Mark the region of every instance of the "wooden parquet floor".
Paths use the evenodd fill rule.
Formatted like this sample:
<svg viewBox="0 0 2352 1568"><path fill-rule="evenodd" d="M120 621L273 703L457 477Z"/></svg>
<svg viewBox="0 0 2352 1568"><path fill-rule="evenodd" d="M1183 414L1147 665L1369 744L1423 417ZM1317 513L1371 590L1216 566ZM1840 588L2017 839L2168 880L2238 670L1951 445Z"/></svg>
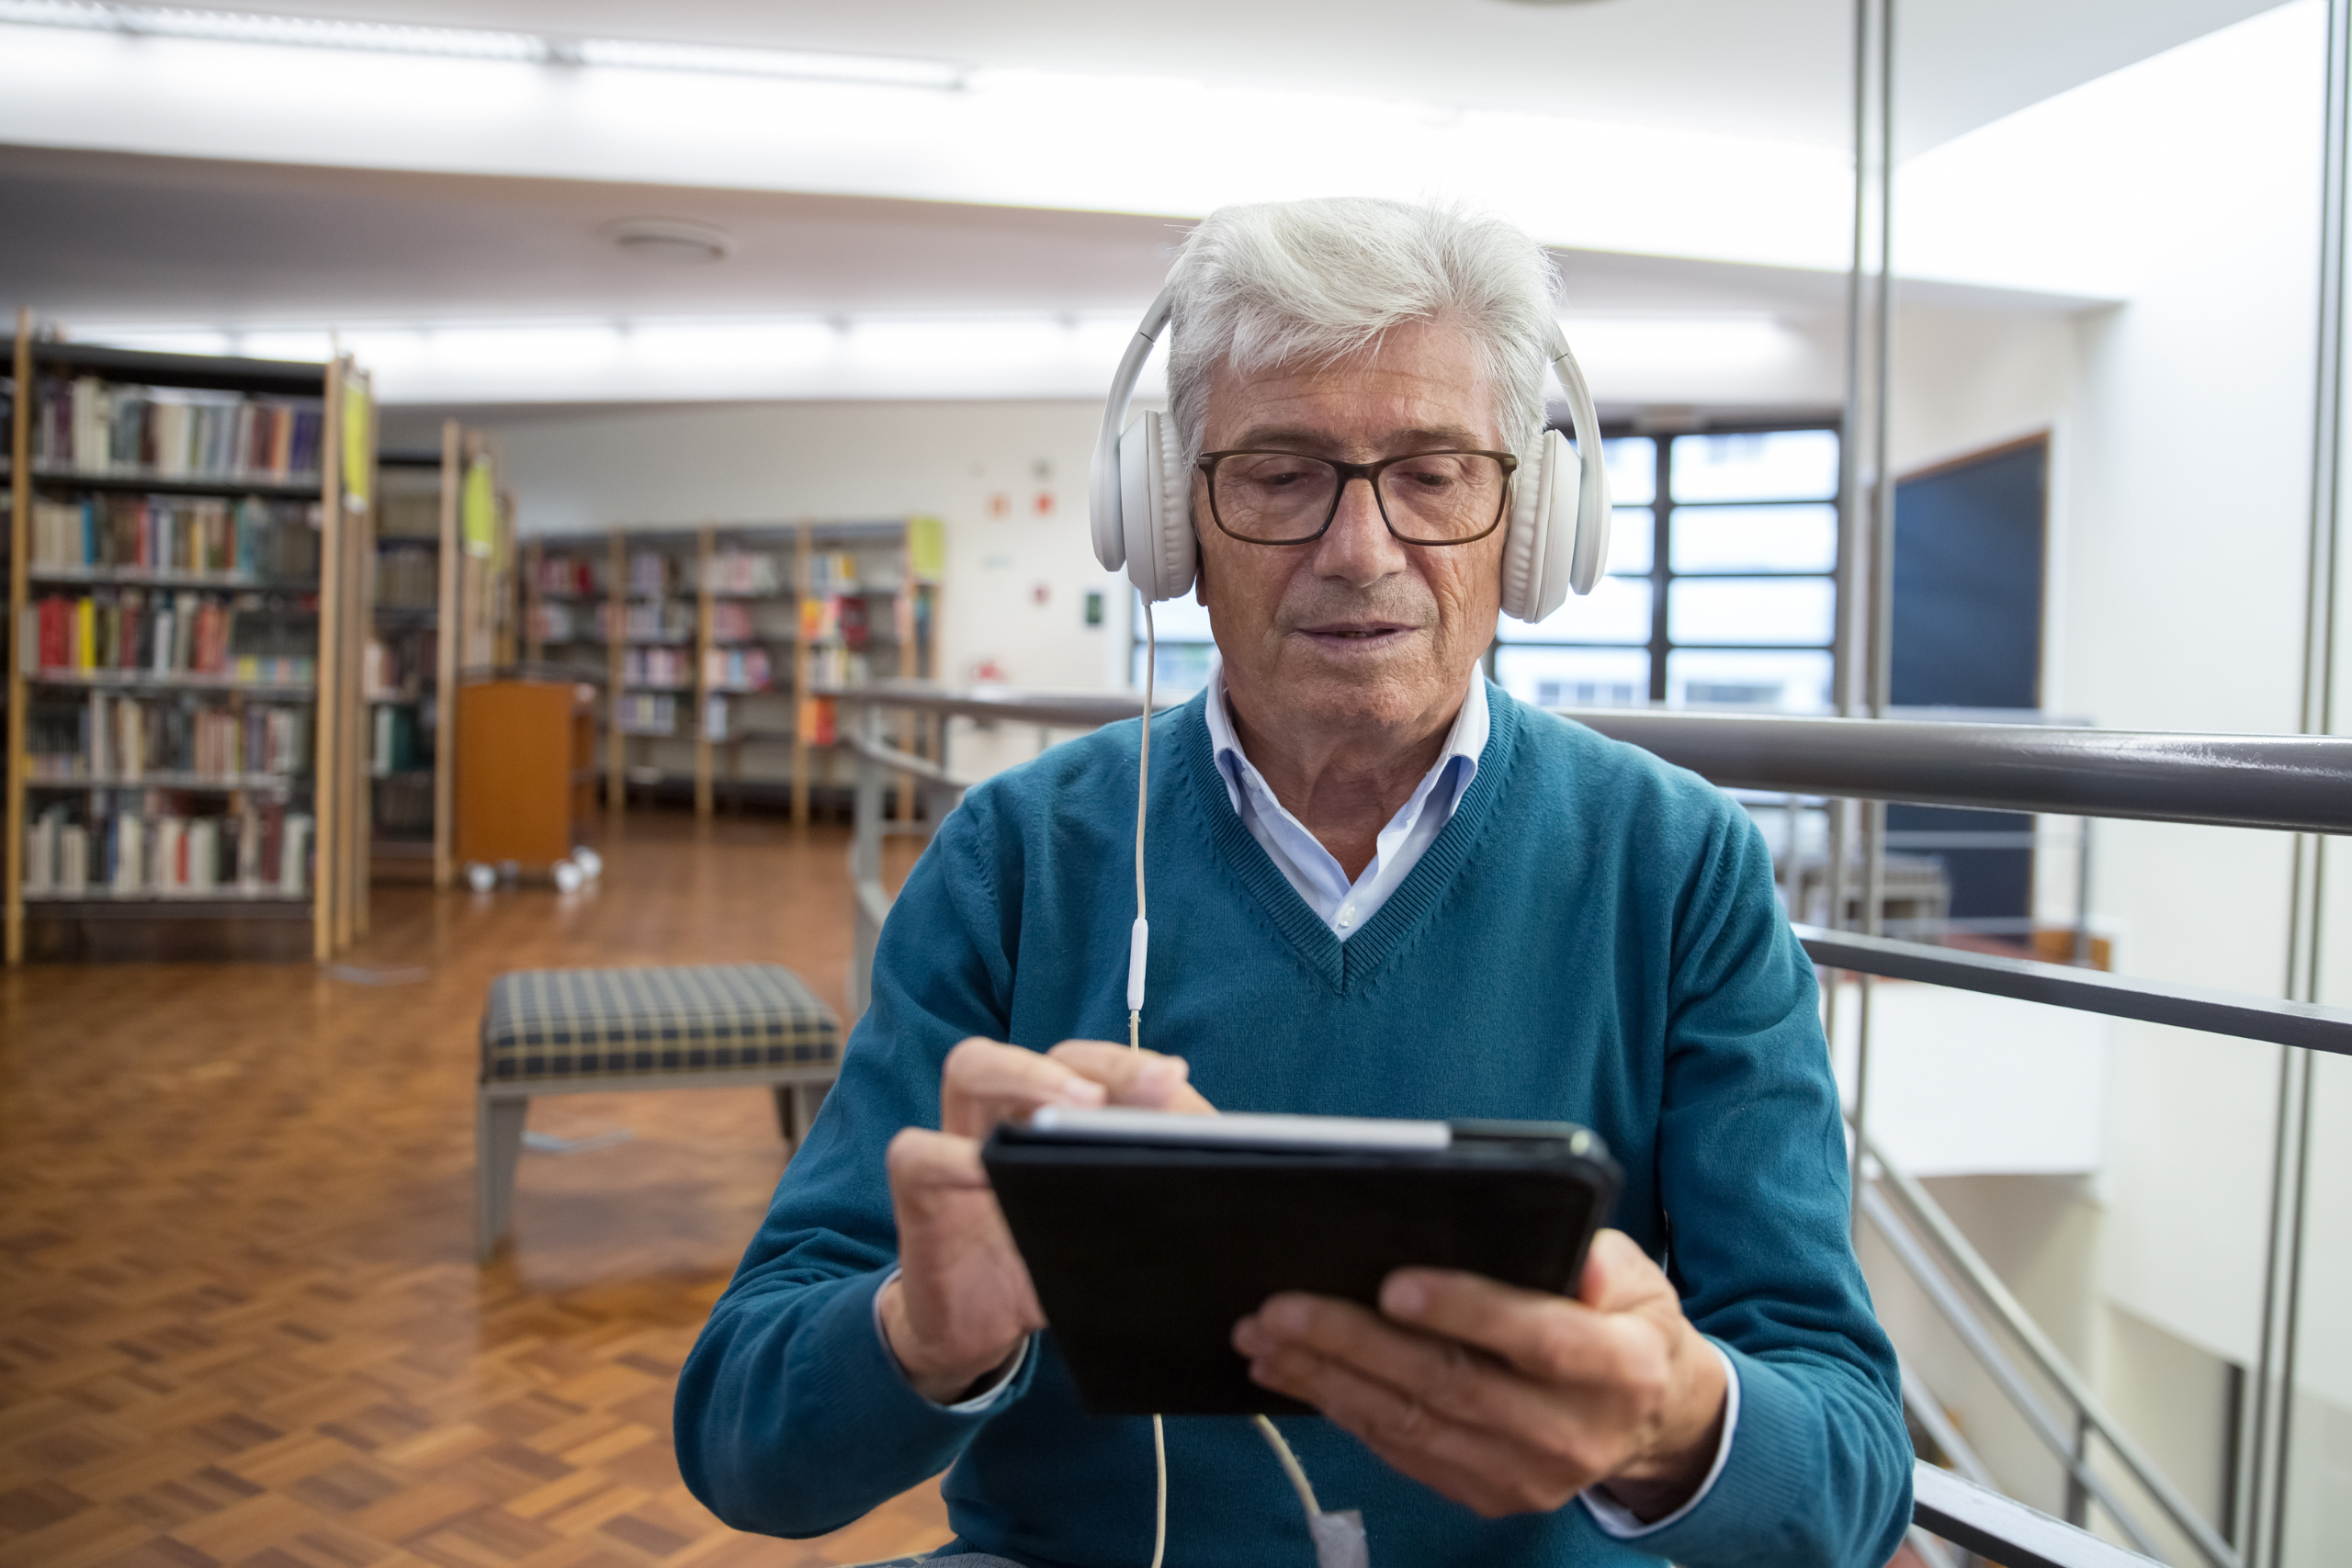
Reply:
<svg viewBox="0 0 2352 1568"><path fill-rule="evenodd" d="M922 1550L947 1539L935 1488L910 1494L836 1535L800 1544L735 1534L703 1511L680 1483L668 1434L675 1371L765 1206L784 1159L767 1095L750 1089L541 1100L532 1128L572 1136L625 1126L633 1140L587 1153L525 1156L510 1245L487 1269L471 1257L473 1032L490 978L512 967L690 960L784 962L839 1007L848 955L844 830L638 815L606 852L603 885L568 898L539 889L475 896L379 886L371 937L347 956L359 979L295 964L34 966L0 978L0 1566L20 1568L812 1568Z"/></svg>

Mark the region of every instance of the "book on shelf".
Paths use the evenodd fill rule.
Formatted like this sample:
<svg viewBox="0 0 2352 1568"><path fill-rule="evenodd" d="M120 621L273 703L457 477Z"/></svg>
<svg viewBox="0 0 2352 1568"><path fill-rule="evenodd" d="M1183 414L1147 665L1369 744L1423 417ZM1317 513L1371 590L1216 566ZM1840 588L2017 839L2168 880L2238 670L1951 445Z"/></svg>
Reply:
<svg viewBox="0 0 2352 1568"><path fill-rule="evenodd" d="M118 494L36 502L33 507L30 561L34 569L231 574L268 581L314 579L319 570L321 506L314 502L199 497Z"/></svg>
<svg viewBox="0 0 2352 1568"><path fill-rule="evenodd" d="M825 597L859 593L861 580L856 557L848 550L815 550L810 557L811 592L815 596Z"/></svg>
<svg viewBox="0 0 2352 1568"><path fill-rule="evenodd" d="M692 650L683 647L629 647L623 654L623 683L628 685L685 690L694 684Z"/></svg>
<svg viewBox="0 0 2352 1568"><path fill-rule="evenodd" d="M30 420L31 455L36 469L97 475L275 483L313 482L319 478L324 407L320 399L255 397L229 391L116 384L96 377L39 378Z"/></svg>
<svg viewBox="0 0 2352 1568"><path fill-rule="evenodd" d="M315 595L127 588L96 588L82 595L47 594L35 603L20 633L22 666L46 673L141 672L161 677L191 675L280 683L305 683L314 679L317 607Z"/></svg>
<svg viewBox="0 0 2352 1568"><path fill-rule="evenodd" d="M402 610L435 610L439 604L439 560L437 549L428 546L403 544L381 548L377 555L375 577L375 603L378 608Z"/></svg>
<svg viewBox="0 0 2352 1568"><path fill-rule="evenodd" d="M836 705L832 698L803 697L797 705L796 719L797 737L804 743L814 746L831 746L837 740Z"/></svg>
<svg viewBox="0 0 2352 1568"><path fill-rule="evenodd" d="M377 780L413 771L428 763L429 758L420 739L416 709L398 704L375 704L372 708L371 742L368 771Z"/></svg>
<svg viewBox="0 0 2352 1568"><path fill-rule="evenodd" d="M704 739L714 742L721 742L728 739L730 704L727 696L712 694L706 697L703 706L701 736Z"/></svg>
<svg viewBox="0 0 2352 1568"><path fill-rule="evenodd" d="M558 644L591 639L582 634L582 620L571 604L559 602L540 601L529 606L530 635L543 644Z"/></svg>
<svg viewBox="0 0 2352 1568"><path fill-rule="evenodd" d="M710 649L704 659L705 685L714 690L736 693L750 693L766 690L773 679L772 661L766 649L757 647L729 647Z"/></svg>
<svg viewBox="0 0 2352 1568"><path fill-rule="evenodd" d="M810 679L814 684L839 686L860 684L867 681L871 673L869 658L865 653L853 651L842 646L835 644L813 648L810 651Z"/></svg>
<svg viewBox="0 0 2352 1568"><path fill-rule="evenodd" d="M712 639L720 642L749 642L758 636L752 605L739 600L720 600L712 604L710 620Z"/></svg>
<svg viewBox="0 0 2352 1568"><path fill-rule="evenodd" d="M166 792L155 792L147 810L110 812L78 820L62 806L51 807L27 826L24 888L28 894L77 895L97 886L116 896L197 896L225 892L304 897L311 889L312 818L280 802L249 800L238 810L199 815L176 809Z"/></svg>
<svg viewBox="0 0 2352 1568"><path fill-rule="evenodd" d="M679 561L670 554L658 550L642 550L632 553L628 559L628 593L632 596L654 597L674 593L680 585Z"/></svg>
<svg viewBox="0 0 2352 1568"><path fill-rule="evenodd" d="M676 718L676 696L667 693L636 692L620 694L615 703L614 722L622 734L667 736L674 732Z"/></svg>
<svg viewBox="0 0 2352 1568"><path fill-rule="evenodd" d="M757 596L776 594L784 591L786 576L778 558L771 554L729 548L713 552L702 575L704 584L714 594Z"/></svg>
<svg viewBox="0 0 2352 1568"><path fill-rule="evenodd" d="M153 772L214 779L268 774L290 777L309 772L311 717L306 706L197 700L189 697L147 698L95 691L70 705L35 703L28 715L28 778L47 782L101 781L133 784Z"/></svg>
<svg viewBox="0 0 2352 1568"><path fill-rule="evenodd" d="M696 635L696 618L694 607L680 599L627 603L616 633L613 604L600 606L599 624L604 641L684 643L694 641Z"/></svg>
<svg viewBox="0 0 2352 1568"><path fill-rule="evenodd" d="M530 586L537 594L586 599L601 596L602 592L595 562L589 558L543 554L531 572Z"/></svg>

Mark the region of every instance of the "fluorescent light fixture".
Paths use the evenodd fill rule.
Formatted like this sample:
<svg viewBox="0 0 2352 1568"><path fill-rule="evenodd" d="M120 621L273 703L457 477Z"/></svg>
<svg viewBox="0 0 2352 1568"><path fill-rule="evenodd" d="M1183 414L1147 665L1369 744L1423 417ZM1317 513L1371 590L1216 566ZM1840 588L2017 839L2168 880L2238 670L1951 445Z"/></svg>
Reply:
<svg viewBox="0 0 2352 1568"><path fill-rule="evenodd" d="M293 359L323 359L338 346L372 372L378 398L392 404L636 401L1072 399L1098 400L1133 330L1133 311L1109 314L649 319L625 321L543 321L321 325L76 324L75 340L134 348ZM1140 395L1161 396L1159 377L1148 373Z"/></svg>
<svg viewBox="0 0 2352 1568"><path fill-rule="evenodd" d="M707 73L872 85L955 88L963 83L964 68L945 62L856 54L611 39L564 39L494 29L413 26L192 8L94 3L90 0L0 0L0 23L212 40L499 61Z"/></svg>
<svg viewBox="0 0 2352 1568"><path fill-rule="evenodd" d="M586 38L571 47L582 64L713 73L951 89L961 85L964 68L949 62L915 59L730 46Z"/></svg>

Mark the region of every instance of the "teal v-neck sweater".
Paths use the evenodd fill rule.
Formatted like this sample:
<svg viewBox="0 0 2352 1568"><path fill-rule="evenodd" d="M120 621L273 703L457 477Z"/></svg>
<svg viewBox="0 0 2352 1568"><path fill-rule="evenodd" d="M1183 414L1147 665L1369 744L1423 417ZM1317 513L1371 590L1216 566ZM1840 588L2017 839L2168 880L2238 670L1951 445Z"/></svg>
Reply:
<svg viewBox="0 0 2352 1568"><path fill-rule="evenodd" d="M1730 1459L1702 1504L1668 1528L1629 1543L1608 1538L1581 1506L1489 1521L1390 1470L1348 1433L1317 1417L1283 1423L1325 1507L1362 1509L1374 1566L1617 1563L1881 1568L1908 1521L1910 1461L1894 1363L1849 1245L1845 1152L1810 968L1775 902L1767 850L1738 807L1698 778L1490 689L1492 735L1458 811L1388 901L1344 944L1304 904L1230 808L1198 701L1156 717L1148 857L1152 934L1143 1043L1190 1060L1193 1083L1220 1109L1379 1116L1569 1119L1600 1131L1626 1171L1614 1223L1668 1265L1691 1322L1729 1351L1743 1392ZM680 1466L695 1494L737 1528L794 1537L829 1531L938 1472L962 1542L1043 1568L1144 1568L1151 1552L1154 1472L1148 1421L1088 1416L1046 1331L1001 1400L971 1415L934 1406L906 1385L876 1337L871 1301L896 1254L883 1152L902 1126L936 1126L942 1058L970 1034L1045 1049L1067 1038L1124 1039L1137 733L1132 721L1062 745L968 793L912 870L879 942L870 1010L852 1033L841 1077L681 1376L675 1416ZM1258 1435L1240 1418L1170 1418L1168 1565L1313 1562L1295 1495Z"/></svg>

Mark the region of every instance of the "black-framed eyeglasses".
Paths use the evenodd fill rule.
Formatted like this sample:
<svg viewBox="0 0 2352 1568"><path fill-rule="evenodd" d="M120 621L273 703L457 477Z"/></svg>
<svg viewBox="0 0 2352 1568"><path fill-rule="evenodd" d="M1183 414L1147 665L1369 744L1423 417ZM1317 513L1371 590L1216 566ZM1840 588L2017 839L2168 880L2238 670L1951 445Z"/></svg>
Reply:
<svg viewBox="0 0 2352 1568"><path fill-rule="evenodd" d="M1347 484L1361 478L1369 483L1386 527L1397 540L1427 547L1472 543L1492 533L1505 516L1517 457L1502 452L1463 450L1408 454L1368 463L1352 463L1288 452L1228 450L1204 454L1196 461L1206 481L1212 515L1221 531L1237 539L1268 546L1310 543L1329 530Z"/></svg>

